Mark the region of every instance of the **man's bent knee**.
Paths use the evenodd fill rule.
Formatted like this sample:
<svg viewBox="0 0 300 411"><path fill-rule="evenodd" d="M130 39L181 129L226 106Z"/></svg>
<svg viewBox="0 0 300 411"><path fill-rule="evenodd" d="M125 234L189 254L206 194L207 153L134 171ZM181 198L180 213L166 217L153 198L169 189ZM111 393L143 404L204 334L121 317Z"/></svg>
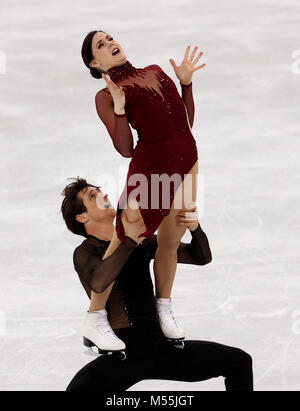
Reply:
<svg viewBox="0 0 300 411"><path fill-rule="evenodd" d="M248 368L252 368L252 363L253 361L251 355L249 354L245 351L239 348L235 348L234 351L234 353L236 357L241 365Z"/></svg>

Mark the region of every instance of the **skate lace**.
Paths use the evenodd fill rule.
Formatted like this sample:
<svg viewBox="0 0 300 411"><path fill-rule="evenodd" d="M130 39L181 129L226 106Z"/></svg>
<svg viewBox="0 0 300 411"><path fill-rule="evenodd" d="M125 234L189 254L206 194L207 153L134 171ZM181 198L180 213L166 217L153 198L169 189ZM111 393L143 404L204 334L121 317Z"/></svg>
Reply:
<svg viewBox="0 0 300 411"><path fill-rule="evenodd" d="M172 309L173 308L167 308L169 309L164 308L164 309L159 312L162 312L163 314L163 316L161 316L161 321L168 326L170 326L174 327L179 328L174 316Z"/></svg>
<svg viewBox="0 0 300 411"><path fill-rule="evenodd" d="M108 321L106 317L104 318L99 319L95 327L96 327L97 331L104 336L115 339L115 340L119 340L117 336L115 334Z"/></svg>

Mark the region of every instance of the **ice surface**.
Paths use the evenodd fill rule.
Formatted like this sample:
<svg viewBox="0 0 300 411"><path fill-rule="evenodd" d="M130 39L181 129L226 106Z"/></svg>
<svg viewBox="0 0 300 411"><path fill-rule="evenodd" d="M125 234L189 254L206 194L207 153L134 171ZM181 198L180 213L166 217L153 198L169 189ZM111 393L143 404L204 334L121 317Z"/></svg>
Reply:
<svg viewBox="0 0 300 411"><path fill-rule="evenodd" d="M206 68L194 72L193 85L196 112L193 132L198 144L200 172L204 177L204 200L199 198L199 206L205 209L200 221L210 240L214 260L208 267L178 266L173 296L176 316L186 330L187 338L211 340L243 348L252 355L254 362L255 388L259 390L299 390L300 294L299 263L299 150L300 58L299 28L300 4L296 0L238 1L171 0L162 2L134 1L34 1L1 0L0 52L1 232L0 344L1 350L0 390L64 390L76 371L92 359L83 354L80 328L88 302L72 265L72 251L82 240L66 231L60 213L61 191L71 177L81 176L102 185L116 205L113 181L117 181L121 191L129 161L114 150L107 132L97 116L94 103L95 93L105 86L104 80L93 80L81 60L80 51L83 38L92 29L102 29L112 34L123 46L128 59L137 67L158 63L181 89L168 58L180 64L187 45L196 46L205 53L199 63L206 62ZM224 390L223 379L199 383L147 380L134 385L130 390Z"/></svg>

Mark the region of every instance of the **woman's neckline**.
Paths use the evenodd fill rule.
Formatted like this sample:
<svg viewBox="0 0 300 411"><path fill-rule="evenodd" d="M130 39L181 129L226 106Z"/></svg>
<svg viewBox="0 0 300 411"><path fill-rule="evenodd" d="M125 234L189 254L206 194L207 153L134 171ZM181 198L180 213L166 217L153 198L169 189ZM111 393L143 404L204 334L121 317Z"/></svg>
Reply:
<svg viewBox="0 0 300 411"><path fill-rule="evenodd" d="M120 80L136 73L136 69L128 59L124 64L118 66L114 66L110 68L107 70L107 74L109 74L111 80L115 82L116 81Z"/></svg>

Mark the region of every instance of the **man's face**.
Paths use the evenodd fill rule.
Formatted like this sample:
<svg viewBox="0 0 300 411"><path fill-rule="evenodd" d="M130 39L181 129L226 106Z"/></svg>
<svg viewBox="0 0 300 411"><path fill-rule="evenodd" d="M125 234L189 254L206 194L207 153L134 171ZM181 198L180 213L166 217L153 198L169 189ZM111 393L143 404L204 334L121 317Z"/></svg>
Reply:
<svg viewBox="0 0 300 411"><path fill-rule="evenodd" d="M81 190L77 195L80 199L81 198L87 210L87 211L77 216L81 216L84 221L80 221L84 223L88 221L100 222L109 218L110 219L114 218L116 214L116 210L114 208L111 204L106 193L103 193L101 189L97 187L89 186Z"/></svg>

